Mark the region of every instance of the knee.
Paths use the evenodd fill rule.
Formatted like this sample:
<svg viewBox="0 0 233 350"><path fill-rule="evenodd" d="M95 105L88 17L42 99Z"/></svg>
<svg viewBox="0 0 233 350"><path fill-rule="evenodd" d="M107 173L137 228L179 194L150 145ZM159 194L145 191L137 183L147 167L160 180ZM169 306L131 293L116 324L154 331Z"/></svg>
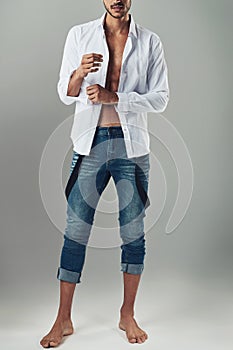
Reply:
<svg viewBox="0 0 233 350"><path fill-rule="evenodd" d="M143 243L144 233L144 224L143 215L140 215L135 219L128 223L128 224L120 226L120 234L123 244L127 244L130 243L136 247L141 244Z"/></svg>
<svg viewBox="0 0 233 350"><path fill-rule="evenodd" d="M88 242L94 218L94 209L85 207L81 205L76 205L76 206L73 211L71 207L68 207L66 223L67 223L65 230L65 234L69 239L79 243L82 245L86 245Z"/></svg>
<svg viewBox="0 0 233 350"><path fill-rule="evenodd" d="M68 236L64 235L64 237L63 252L64 253L75 255L79 255L85 253L86 247L86 245L84 244L82 244L74 240L69 238Z"/></svg>
<svg viewBox="0 0 233 350"><path fill-rule="evenodd" d="M78 200L69 201L67 207L67 219L68 223L75 223L81 225L83 222L83 225L87 224L92 225L94 220L95 211L94 207L89 205L83 198L80 197L76 199Z"/></svg>
<svg viewBox="0 0 233 350"><path fill-rule="evenodd" d="M124 243L122 246L129 250L133 252L142 251L140 250L145 250L145 234L142 235L142 236L137 239L136 239L133 241L129 242L129 243L124 245Z"/></svg>

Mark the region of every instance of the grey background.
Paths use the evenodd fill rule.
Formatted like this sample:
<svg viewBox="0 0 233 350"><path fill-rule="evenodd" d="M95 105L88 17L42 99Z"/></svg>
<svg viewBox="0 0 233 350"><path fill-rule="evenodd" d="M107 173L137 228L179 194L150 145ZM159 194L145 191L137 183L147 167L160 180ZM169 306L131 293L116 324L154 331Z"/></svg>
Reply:
<svg viewBox="0 0 233 350"><path fill-rule="evenodd" d="M158 141L153 140L151 147L163 166L168 184L168 194L165 209L159 221L148 235L145 272L139 289L136 306L136 316L141 325L148 331L150 338L144 346L149 349L197 349L229 349L231 344L230 331L232 324L232 265L233 261L232 212L232 57L232 17L233 3L228 0L207 0L145 1L133 0L131 12L137 22L159 34L163 43L168 66L171 97L168 108L163 115L172 122L184 139L191 155L194 168L194 192L188 212L178 228L170 235L165 235L164 229L176 198L177 182L175 167L165 149ZM59 101L56 88L65 38L70 27L101 16L104 11L102 1L57 1L1 1L0 27L1 61L1 148L1 243L0 250L1 290L1 342L7 349L40 348L39 341L52 325L55 318L59 296L59 283L56 276L62 242L62 236L49 219L41 201L38 176L41 155L48 138L58 125L73 112L74 105L66 106ZM89 248L81 284L76 289L73 308L73 318L77 333L69 338L62 346L72 348L81 343L87 349L109 347L112 342L120 349L128 349L130 345L125 340L124 335L117 330L118 312L122 295L122 278L119 268L120 250ZM70 152L64 172L68 171ZM148 121L153 127L153 115Z"/></svg>

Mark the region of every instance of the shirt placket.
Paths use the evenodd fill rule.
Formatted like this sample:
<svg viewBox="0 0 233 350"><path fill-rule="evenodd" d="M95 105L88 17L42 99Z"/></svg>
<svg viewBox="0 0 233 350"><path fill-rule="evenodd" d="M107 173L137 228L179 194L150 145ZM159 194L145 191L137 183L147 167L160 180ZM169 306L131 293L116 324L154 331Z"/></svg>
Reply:
<svg viewBox="0 0 233 350"><path fill-rule="evenodd" d="M103 29L102 28L100 35L101 35L103 40L101 40L101 41L103 45L104 58L102 63L101 72L102 70L101 81L98 83L102 86L105 87L106 83L107 73L109 58L109 53L106 38L105 34ZM101 110L101 104L100 104L93 105L94 109L93 110L96 115L95 121L95 127L96 127L98 123L99 117Z"/></svg>
<svg viewBox="0 0 233 350"><path fill-rule="evenodd" d="M104 67L102 80L102 84L105 88L106 84L107 72L109 60L109 51L106 38L105 32L103 30L102 34L103 36L103 40L104 52L106 56L103 57L106 57L106 60L104 60L105 64L104 62Z"/></svg>
<svg viewBox="0 0 233 350"><path fill-rule="evenodd" d="M132 154L132 144L131 140L128 126L127 119L126 120L127 113L119 112L119 118L121 122L122 128L124 134L124 138L126 145L127 152L128 156L131 156ZM128 37L125 46L122 59L121 71L120 76L118 90L120 92L122 92L123 85L125 77L125 62L132 48L132 39L129 35Z"/></svg>

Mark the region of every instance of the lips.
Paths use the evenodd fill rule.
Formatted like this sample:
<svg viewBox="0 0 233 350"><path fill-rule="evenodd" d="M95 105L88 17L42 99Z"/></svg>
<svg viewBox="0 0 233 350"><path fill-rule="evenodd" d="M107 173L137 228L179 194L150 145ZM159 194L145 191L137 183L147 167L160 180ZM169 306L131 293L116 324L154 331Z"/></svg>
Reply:
<svg viewBox="0 0 233 350"><path fill-rule="evenodd" d="M121 9L125 6L122 4L116 4L118 5L113 5L111 6L113 10L114 9Z"/></svg>

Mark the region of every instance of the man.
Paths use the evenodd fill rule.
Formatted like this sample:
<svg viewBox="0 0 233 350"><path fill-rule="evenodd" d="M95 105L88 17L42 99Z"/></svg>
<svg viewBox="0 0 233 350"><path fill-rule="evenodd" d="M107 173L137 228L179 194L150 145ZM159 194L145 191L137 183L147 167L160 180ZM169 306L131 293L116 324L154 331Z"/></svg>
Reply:
<svg viewBox="0 0 233 350"><path fill-rule="evenodd" d="M123 242L122 247L121 266L124 282L124 299L120 311L119 329L125 330L129 343L144 343L148 337L147 333L139 327L134 317L134 304L141 275L144 267L145 239L143 222L145 210L150 203L147 195L149 166L149 137L147 127L147 112L164 112L169 99L168 73L161 41L158 35L136 24L130 12L131 0L103 0L106 11L101 18L71 28L66 40L58 85L58 92L61 99L67 105L75 102L76 106L71 136L73 143L73 156L69 180L66 187L67 207L67 224L61 256L61 263L56 275L60 282L60 304L56 320L49 333L44 336L40 343L43 347L54 347L61 343L62 337L74 333L71 318L71 307L75 285L79 283L85 257L85 253L98 201L112 175L117 189L119 204L120 234Z"/></svg>

